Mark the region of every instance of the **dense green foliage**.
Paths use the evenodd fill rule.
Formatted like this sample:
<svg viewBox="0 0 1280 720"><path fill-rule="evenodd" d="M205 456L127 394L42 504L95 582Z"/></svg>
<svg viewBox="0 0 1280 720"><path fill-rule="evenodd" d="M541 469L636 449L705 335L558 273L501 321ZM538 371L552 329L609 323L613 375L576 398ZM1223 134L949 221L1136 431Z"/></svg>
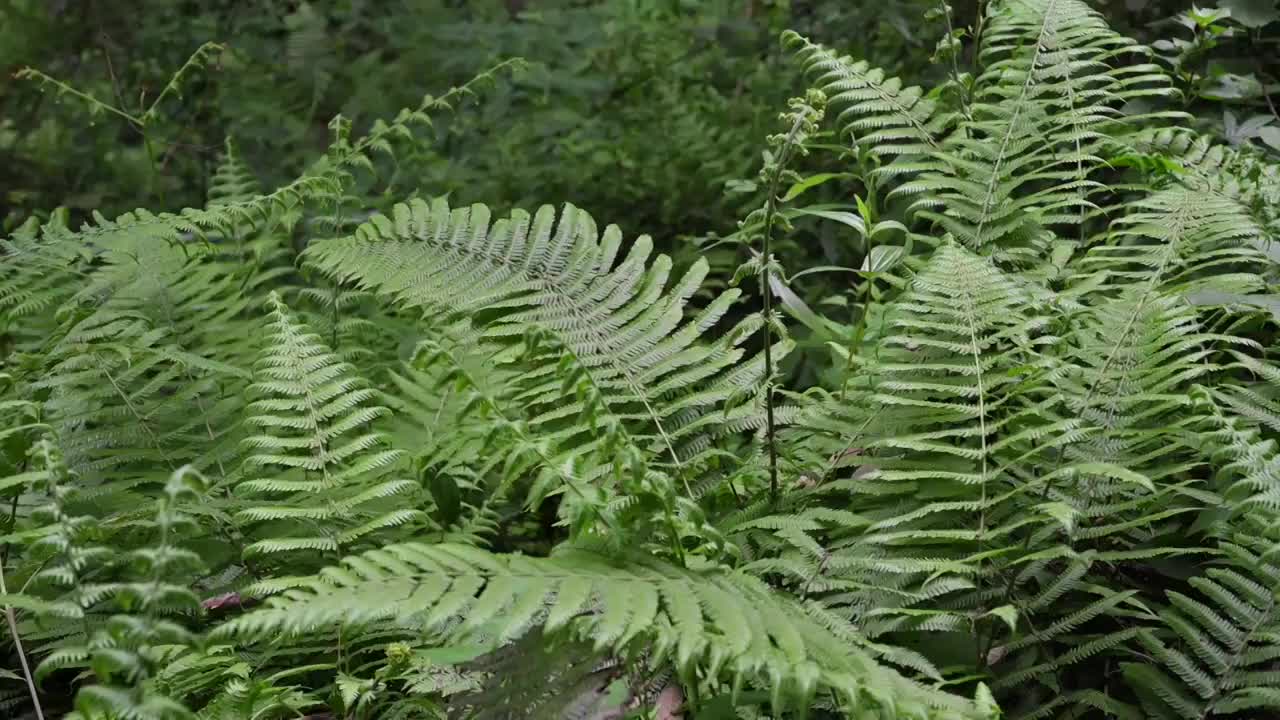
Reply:
<svg viewBox="0 0 1280 720"><path fill-rule="evenodd" d="M12 717L235 718L1266 718L1280 713L1280 302L1280 117L1273 108L1275 3L1236 1L1212 11L1133 1L1104 15L1081 0L991 0L963 8L925 2L850 9L840 2L407 3L384 14L363 3L213 3L202 9L135 0L142 24L104 25L155 53L80 71L97 54L78 32L100 7L8 0L0 51L52 62L5 81L0 137L5 232L0 237L0 653L0 712ZM426 83L444 94L402 97Z"/></svg>
<svg viewBox="0 0 1280 720"><path fill-rule="evenodd" d="M795 70L776 40L789 27L822 39L857 38L849 49L922 75L930 70L928 50L944 30L937 23L922 34L914 25L929 0L897 2L888 11L831 0L793 3L731 0L624 0L620 2L418 0L315 2L220 0L194 8L167 0L114 0L110 2L0 1L0 158L0 219L11 227L29 212L63 205L78 214L98 210L110 216L139 207L195 207L202 203L226 136L232 137L268 187L290 181L328 146L327 121L340 112L362 130L416 101L423 92L463 83L484 68L511 56L527 60L529 70L491 89L484 103L457 117L436 117L436 133L398 149L396 167L366 200L396 200L415 191L513 207L569 201L627 226L691 235L732 226L737 208L723 192L725 181L754 173L759 143L778 108L794 90ZM225 50L186 78L143 127L50 92L10 74L30 65L139 117L197 45L215 41Z"/></svg>

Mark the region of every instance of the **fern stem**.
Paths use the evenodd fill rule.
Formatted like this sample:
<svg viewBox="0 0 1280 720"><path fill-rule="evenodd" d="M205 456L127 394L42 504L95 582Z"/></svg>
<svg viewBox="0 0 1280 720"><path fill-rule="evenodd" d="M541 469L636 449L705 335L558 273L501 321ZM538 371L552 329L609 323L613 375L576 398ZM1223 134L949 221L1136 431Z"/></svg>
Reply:
<svg viewBox="0 0 1280 720"><path fill-rule="evenodd" d="M771 352L772 339L770 325L772 315L768 289L764 293L763 313L765 317L764 341L765 345L764 352L766 378L765 383L766 429L769 458L770 486L770 502L776 503L778 492L777 454L776 445L776 430L773 397L773 362ZM767 287L769 277L767 261L761 283ZM768 257L768 243L766 234L765 251Z"/></svg>
<svg viewBox="0 0 1280 720"><path fill-rule="evenodd" d="M339 352L339 328L340 314L339 310L340 290L339 284L335 282L332 286L330 299L331 305L331 346L335 352ZM345 207L342 195L338 194L334 197L335 232L341 232L345 221L344 214Z"/></svg>
<svg viewBox="0 0 1280 720"><path fill-rule="evenodd" d="M223 51L225 47L218 43L210 41L205 43L198 47L182 66L171 76L167 84L143 113L141 119L144 124L157 117L159 108L163 101L171 94L176 94L181 97L179 89L188 74L198 68L204 66L210 56Z"/></svg>
<svg viewBox="0 0 1280 720"><path fill-rule="evenodd" d="M1026 104L1028 95L1036 80L1036 71L1039 66L1044 45L1043 39L1049 34L1049 26L1055 7L1056 0L1049 0L1044 11L1044 18L1036 38L1036 47L1031 57L1028 70L1018 95L1014 102L1014 109L1009 119L998 148L990 177L986 185L985 194L981 207L980 216L974 236L974 248L980 248L983 243L983 232L988 222L1002 168L1007 158L1007 152ZM980 57L981 50L980 46L975 46L975 57Z"/></svg>
<svg viewBox="0 0 1280 720"><path fill-rule="evenodd" d="M162 205L167 205L166 195L163 186L159 179L160 170L157 164L154 147L145 127L141 128L143 138L143 142L149 165L150 191L154 193L158 192L159 200Z"/></svg>
<svg viewBox="0 0 1280 720"><path fill-rule="evenodd" d="M977 391L978 417L982 457L981 462L979 525L977 535L977 546L978 556L982 555L986 529L987 516L987 491L989 467L989 451L983 371L978 343L978 333L973 321L974 310L970 309L966 312L970 337L970 346L974 362ZM975 633L975 649L980 649L982 645L979 634ZM979 664L985 661L985 657L979 657ZM984 561L979 560L979 572Z"/></svg>
<svg viewBox="0 0 1280 720"><path fill-rule="evenodd" d="M104 374L115 391L125 404L130 413L139 424L166 463L173 470L173 463L171 459L145 417L140 413L128 395L120 386L109 369L104 367Z"/></svg>
<svg viewBox="0 0 1280 720"><path fill-rule="evenodd" d="M981 59L981 50L985 25L985 19L987 12L987 0L976 0L975 15L976 14L973 31L973 51L972 64L975 76L979 74L982 66Z"/></svg>
<svg viewBox="0 0 1280 720"><path fill-rule="evenodd" d="M28 67L20 70L13 76L18 79L32 79L42 84L52 85L56 88L59 95L68 95L77 98L87 104L90 108L91 115L100 112L107 112L120 117L139 129L145 124L143 120L113 105L104 102L91 95L36 69Z"/></svg>
<svg viewBox="0 0 1280 720"><path fill-rule="evenodd" d="M804 125L809 119L809 109L801 106L774 162L770 178L762 226L762 269L760 277L760 290L762 298L765 374L766 433L769 458L770 488L770 503L776 503L778 494L778 481L775 413L773 394L774 388L774 366L772 354L772 298L771 279L772 253L771 242L772 226L777 213L779 187L784 170Z"/></svg>
<svg viewBox="0 0 1280 720"><path fill-rule="evenodd" d="M26 655L17 625L14 611L11 606L6 605L4 610L7 622L21 666L24 678L32 700L37 720L45 720L37 688L27 660ZM7 588L5 582L3 565L0 565L0 595L7 595Z"/></svg>
<svg viewBox="0 0 1280 720"><path fill-rule="evenodd" d="M11 500L10 514L5 529L6 533L12 533L16 524L16 513L21 493L16 493ZM7 562L12 545L8 542L5 542L2 551L0 551L0 569L1 571ZM25 469L25 462L23 466Z"/></svg>
<svg viewBox="0 0 1280 720"><path fill-rule="evenodd" d="M958 60L959 50L950 43L959 41L955 33L951 6L944 0L939 0L945 20L948 37L948 45L951 62L951 70L952 80L956 85L961 104L961 112L969 122L973 121L968 90L962 86L960 79L959 58ZM965 132L965 137L969 136L968 128L962 125L961 129ZM981 13L981 7L977 12Z"/></svg>

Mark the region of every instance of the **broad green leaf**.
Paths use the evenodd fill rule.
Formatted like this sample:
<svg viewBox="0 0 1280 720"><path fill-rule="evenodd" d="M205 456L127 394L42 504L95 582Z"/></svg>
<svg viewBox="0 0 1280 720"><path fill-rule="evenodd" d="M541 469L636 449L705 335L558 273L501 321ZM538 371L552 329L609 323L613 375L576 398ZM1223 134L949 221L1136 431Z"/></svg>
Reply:
<svg viewBox="0 0 1280 720"><path fill-rule="evenodd" d="M784 309L794 318L815 332L828 335L833 331L827 325L825 320L815 312L779 278L775 275L770 275L769 282L772 291L782 304Z"/></svg>
<svg viewBox="0 0 1280 720"><path fill-rule="evenodd" d="M1280 8L1275 0L1218 0L1217 4L1221 8L1229 10L1231 19L1251 28L1260 28L1270 23L1280 20Z"/></svg>
<svg viewBox="0 0 1280 720"><path fill-rule="evenodd" d="M865 257L861 268L862 272L876 273L891 270L900 262L904 254L904 248L899 246L883 245L877 245L872 248L870 253Z"/></svg>
<svg viewBox="0 0 1280 720"><path fill-rule="evenodd" d="M866 227L864 222L857 214L847 211L806 208L791 208L783 214L789 217L794 216L812 216L840 223L852 228L861 235L866 235Z"/></svg>
<svg viewBox="0 0 1280 720"><path fill-rule="evenodd" d="M1261 83L1254 74L1243 75L1231 73L1223 73L1215 78L1210 86L1200 92L1201 96L1207 99L1224 101L1235 100L1244 100L1261 97L1264 91Z"/></svg>
<svg viewBox="0 0 1280 720"><path fill-rule="evenodd" d="M1018 611L1013 605L1004 605L988 611L987 615L993 615L1004 621L1011 631L1016 631L1017 627Z"/></svg>
<svg viewBox="0 0 1280 720"><path fill-rule="evenodd" d="M1280 151L1280 127L1274 126L1268 126L1260 129L1257 134L1257 138L1265 144L1276 151Z"/></svg>
<svg viewBox="0 0 1280 720"><path fill-rule="evenodd" d="M793 184L781 198L781 202L787 202L792 200L810 189L811 189L834 179L853 177L850 173L819 173L803 179Z"/></svg>

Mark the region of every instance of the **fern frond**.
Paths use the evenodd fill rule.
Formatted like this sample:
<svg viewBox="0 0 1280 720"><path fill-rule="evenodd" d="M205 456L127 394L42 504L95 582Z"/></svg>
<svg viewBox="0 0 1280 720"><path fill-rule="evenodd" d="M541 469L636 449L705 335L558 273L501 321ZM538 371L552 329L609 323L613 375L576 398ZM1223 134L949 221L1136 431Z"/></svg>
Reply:
<svg viewBox="0 0 1280 720"><path fill-rule="evenodd" d="M0 328L22 347L46 343L56 326L55 311L71 298L79 288L93 258L92 252L65 227L65 216L56 215L42 229L33 218L6 239L0 239L0 311Z"/></svg>
<svg viewBox="0 0 1280 720"><path fill-rule="evenodd" d="M631 432L662 448L675 465L681 464L680 441L696 443L697 420L712 414L733 398L749 393L763 374L757 363L739 363L745 352L740 347L752 325L743 324L711 347L699 344L700 337L723 317L739 294L735 289L722 294L690 319L685 318L686 304L706 275L707 264L700 260L671 288L665 288L672 263L665 255L647 263L653 241L642 235L619 263L622 233L613 225L600 234L589 215L567 205L557 225L554 212L548 205L531 217L522 211L491 224L489 210L481 205L451 210L441 199L429 204L420 200L397 206L390 217L375 216L351 237L314 244L308 251L309 260L329 274L414 307L422 307L484 320L485 336L497 340L527 337L531 328L549 334L587 378L604 405L617 417L631 419ZM554 383L533 398L546 401Z"/></svg>
<svg viewBox="0 0 1280 720"><path fill-rule="evenodd" d="M1163 128L1133 135L1128 140L1140 151L1164 155L1177 164L1174 180L1193 191L1209 193L1236 201L1248 210L1253 219L1265 233L1266 242L1260 249L1270 253L1280 234L1280 164L1245 148L1231 148L1214 142L1210 137L1181 128Z"/></svg>
<svg viewBox="0 0 1280 720"><path fill-rule="evenodd" d="M1080 459L1101 460L1137 470L1157 460L1173 466L1178 456L1171 449L1180 427L1190 427L1196 420L1187 390L1200 378L1215 368L1210 359L1214 343L1245 344L1235 338L1202 333L1194 310L1173 297L1134 289L1114 300L1104 301L1081 319L1066 348L1065 364L1056 375L1071 412L1095 428L1092 436L1067 447L1066 453ZM1152 478L1164 475L1153 463L1147 471Z"/></svg>
<svg viewBox="0 0 1280 720"><path fill-rule="evenodd" d="M894 165L904 165L911 159L926 156L941 148L941 139L954 119L938 111L936 104L920 87L903 87L903 82L866 62L844 56L788 30L783 37L783 44L792 47L806 73L827 97L829 103L841 111L835 116L842 135L849 135L855 144L869 152L895 162L885 172L898 172Z"/></svg>
<svg viewBox="0 0 1280 720"><path fill-rule="evenodd" d="M1114 222L1107 244L1093 246L1080 262L1079 283L1105 279L1114 287L1129 283L1143 283L1148 291L1161 290L1188 294L1199 291L1214 291L1243 294L1265 287L1259 274L1267 262L1258 245L1261 230L1239 203L1226 197L1175 187L1133 201L1130 206L1133 211Z"/></svg>
<svg viewBox="0 0 1280 720"><path fill-rule="evenodd" d="M898 711L929 717L964 716L969 712L959 700L941 698L883 669L848 645L834 641L825 629L811 623L795 607L749 576L719 571L694 572L643 559L619 563L593 553L567 550L545 559L489 554L464 545L394 545L347 559L342 566L328 569L303 588L270 600L270 606L225 624L217 633L224 638L265 638L284 633L302 633L334 624L385 621L444 632L461 639L478 633L496 640L520 637L536 626L590 640L596 649L618 651L639 642L650 648L653 659L669 658L686 674L698 667L713 675L726 674L745 680L760 679L776 688L775 696L802 704L818 686L833 688L850 704L893 702Z"/></svg>
<svg viewBox="0 0 1280 720"><path fill-rule="evenodd" d="M1196 595L1168 592L1169 606L1160 613L1167 632L1144 632L1140 637L1153 662L1146 664L1129 664L1123 669L1150 712L1162 717L1201 718L1280 711L1280 678L1273 670L1280 618L1276 600L1280 599L1280 568L1277 564L1274 539L1239 533L1219 545L1226 558L1188 581Z"/></svg>
<svg viewBox="0 0 1280 720"><path fill-rule="evenodd" d="M245 523L269 523L258 531L270 534L246 548L246 552L270 554L307 550L336 552L352 546L370 533L423 519L415 508L398 508L388 500L413 491L418 485L410 479L387 479L388 472L397 470L402 452L386 448L382 434L368 430L371 423L388 412L385 407L371 404L374 394L347 364L340 362L317 336L296 320L286 305L274 293L269 301L271 324L251 391L259 397L248 407L252 414L246 422L261 432L244 440L254 451L245 461L245 478L237 487L237 492L262 499L237 514Z"/></svg>
<svg viewBox="0 0 1280 720"><path fill-rule="evenodd" d="M1151 65L1110 65L1120 55L1142 49L1112 31L1096 11L1078 0L1020 0L991 5L981 56L984 68L968 117L934 156L941 169L900 186L893 192L915 198L913 206L921 217L931 220L967 246L1026 263L1026 250L1044 247L1047 226L1083 223L1086 212L1094 206L1088 197L1102 185L1089 176L1102 164L1099 147L1107 141L1102 129L1118 116L1119 103L1137 96L1169 92L1167 79Z"/></svg>
<svg viewBox="0 0 1280 720"><path fill-rule="evenodd" d="M224 145L224 150L214 173L209 183L207 207L211 208L223 205L248 201L261 194L259 183L243 160L231 138L227 138Z"/></svg>

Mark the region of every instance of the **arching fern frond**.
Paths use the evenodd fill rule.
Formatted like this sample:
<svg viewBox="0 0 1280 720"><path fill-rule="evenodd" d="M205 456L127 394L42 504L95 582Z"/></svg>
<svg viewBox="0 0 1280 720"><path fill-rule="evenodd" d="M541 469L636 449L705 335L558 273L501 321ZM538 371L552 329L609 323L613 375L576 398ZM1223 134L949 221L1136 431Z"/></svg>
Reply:
<svg viewBox="0 0 1280 720"><path fill-rule="evenodd" d="M632 419L632 432L652 439L675 465L680 463L678 432L752 389L762 373L757 363L738 364L744 353L740 345L752 325L750 320L712 347L699 343L700 337L722 318L739 294L735 289L722 294L689 320L685 316L688 299L698 289L708 267L701 259L672 287L666 287L672 261L664 255L648 263L653 241L642 235L619 263L622 235L615 225L599 234L590 215L567 205L557 224L553 210L546 205L533 216L518 210L510 218L491 223L489 209L479 205L451 210L442 199L431 204L420 200L397 206L390 217L376 216L350 237L317 243L308 250L308 259L333 277L354 282L407 305L475 318L490 339L519 339L535 327L568 351L615 416Z"/></svg>
<svg viewBox="0 0 1280 720"><path fill-rule="evenodd" d="M952 121L920 87L903 87L903 82L866 62L844 56L788 30L783 37L783 44L793 47L806 73L813 77L814 86L825 92L830 104L840 110L835 119L842 134L850 136L856 145L888 161L896 161L885 171L898 173L903 165L940 149L941 139ZM916 171L923 166L911 165Z"/></svg>
<svg viewBox="0 0 1280 720"><path fill-rule="evenodd" d="M332 624L389 621L443 632L452 637L519 638L534 626L591 640L597 649L620 650L638 645L648 647L655 662L668 657L684 674L699 672L734 678L734 685L759 682L771 688L778 706L804 706L818 688L830 688L850 707L893 707L900 717L970 717L974 711L958 698L941 696L880 667L855 648L832 637L827 629L809 620L799 608L749 576L716 570L690 571L642 558L618 562L594 553L568 549L543 559L485 553L467 545L396 545L347 559L341 567L330 568L304 586L270 601L270 606L228 623L217 632L221 637L264 638L284 633L300 633Z"/></svg>
<svg viewBox="0 0 1280 720"><path fill-rule="evenodd" d="M1094 206L1088 196L1102 185L1089 176L1101 164L1099 147L1107 141L1102 129L1117 116L1119 103L1136 96L1160 92L1169 82L1150 65L1111 67L1111 62L1118 54L1139 49L1132 42L1113 32L1097 12L1077 0L1020 0L992 4L980 57L985 67L968 117L948 139L944 149L933 154L941 169L900 186L895 192L913 197L920 216L935 222L967 246L1010 259L1034 260L1026 250L1043 246L1046 226L1083 223L1086 211Z"/></svg>

